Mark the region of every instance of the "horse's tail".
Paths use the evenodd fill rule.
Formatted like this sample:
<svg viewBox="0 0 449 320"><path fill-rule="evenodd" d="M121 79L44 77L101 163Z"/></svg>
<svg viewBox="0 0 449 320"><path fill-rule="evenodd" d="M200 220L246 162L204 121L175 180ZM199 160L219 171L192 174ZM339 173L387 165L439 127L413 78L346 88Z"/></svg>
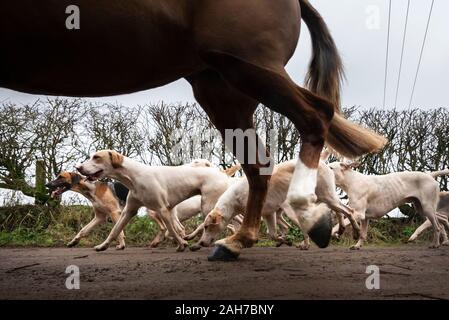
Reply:
<svg viewBox="0 0 449 320"><path fill-rule="evenodd" d="M308 0L299 0L302 18L308 27L312 39L313 55L306 78L306 85L309 90L333 103L336 112L330 126L327 142L331 148L347 158L353 158L358 157L364 154L377 151L383 148L387 141L385 138L372 131L362 127L345 119L341 114L340 105L340 95L341 81L344 76L343 64L335 43L326 24L321 16L309 2Z"/></svg>
<svg viewBox="0 0 449 320"><path fill-rule="evenodd" d="M335 106L336 110L339 110L340 104L340 89L341 81L344 76L343 64L335 43L326 24L321 16L311 4L306 0L299 0L301 8L301 12L302 18L308 27L312 41L313 55L309 67L305 83L309 90L331 101Z"/></svg>

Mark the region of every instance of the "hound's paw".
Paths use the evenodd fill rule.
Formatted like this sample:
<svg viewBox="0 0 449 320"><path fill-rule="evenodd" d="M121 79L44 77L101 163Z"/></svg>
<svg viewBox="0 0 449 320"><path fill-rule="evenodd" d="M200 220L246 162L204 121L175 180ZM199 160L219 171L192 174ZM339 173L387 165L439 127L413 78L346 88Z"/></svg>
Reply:
<svg viewBox="0 0 449 320"><path fill-rule="evenodd" d="M284 236L279 236L276 240L276 247L279 247L283 245L284 244L291 247L292 245L293 247L293 241L289 239L288 239Z"/></svg>
<svg viewBox="0 0 449 320"><path fill-rule="evenodd" d="M149 246L150 248L154 248L158 247L158 246L160 243L160 241L152 241Z"/></svg>
<svg viewBox="0 0 449 320"><path fill-rule="evenodd" d="M362 248L360 246L354 245L350 247L350 250L357 251L355 250L359 250Z"/></svg>
<svg viewBox="0 0 449 320"><path fill-rule="evenodd" d="M93 248L98 252L107 250L109 246L108 244L100 244L102 245L98 245Z"/></svg>
<svg viewBox="0 0 449 320"><path fill-rule="evenodd" d="M188 243L183 243L178 246L176 251L179 252L184 252L188 245Z"/></svg>
<svg viewBox="0 0 449 320"><path fill-rule="evenodd" d="M200 250L202 247L202 246L198 244L195 244L191 246L190 245L189 250L193 252L196 251Z"/></svg>
<svg viewBox="0 0 449 320"><path fill-rule="evenodd" d="M337 241L339 241L341 237L338 233L334 233L333 235L332 233L332 238Z"/></svg>
<svg viewBox="0 0 449 320"><path fill-rule="evenodd" d="M301 243L296 246L296 247L302 251L306 251L310 249L310 245L303 243Z"/></svg>
<svg viewBox="0 0 449 320"><path fill-rule="evenodd" d="M189 234L187 235L186 235L183 237L181 238L184 240L189 241L194 239L195 237L195 235L191 236L193 235Z"/></svg>
<svg viewBox="0 0 449 320"><path fill-rule="evenodd" d="M75 246L81 241L78 239L74 239L68 243L67 246L68 247L70 248Z"/></svg>
<svg viewBox="0 0 449 320"><path fill-rule="evenodd" d="M123 244L124 245L118 244L120 245L116 245L116 250L124 250L125 249L125 245Z"/></svg>
<svg viewBox="0 0 449 320"><path fill-rule="evenodd" d="M435 244L431 245L430 244L429 249L437 249L441 246L437 245L433 245Z"/></svg>
<svg viewBox="0 0 449 320"><path fill-rule="evenodd" d="M442 246L449 246L449 241L446 241L442 243Z"/></svg>

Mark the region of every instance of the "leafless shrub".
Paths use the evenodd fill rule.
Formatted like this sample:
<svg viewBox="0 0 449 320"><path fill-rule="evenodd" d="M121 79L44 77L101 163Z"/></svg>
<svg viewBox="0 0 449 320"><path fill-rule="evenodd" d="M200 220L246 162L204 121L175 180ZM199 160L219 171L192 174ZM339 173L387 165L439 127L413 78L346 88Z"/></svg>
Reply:
<svg viewBox="0 0 449 320"><path fill-rule="evenodd" d="M179 165L197 158L205 158L224 167L232 164L236 160L226 148L219 133L212 125L204 111L197 104L153 104L136 107L129 107L117 104L100 104L78 99L53 99L22 106L7 103L0 106L0 188L22 191L26 195L34 197L36 192L33 182L34 167L37 160L43 160L47 179L51 179L62 170L70 170L76 162L84 160L93 152L100 149L113 149L151 165ZM421 110L367 110L352 107L344 110L348 117L387 136L390 142L380 153L363 157L361 169L364 173L377 174L408 170L431 171L449 167L449 109ZM271 153L276 162L297 158L300 134L289 120L262 106L255 111L254 122L260 136L267 146L273 145ZM441 180L441 187L447 190L449 180L445 176Z"/></svg>

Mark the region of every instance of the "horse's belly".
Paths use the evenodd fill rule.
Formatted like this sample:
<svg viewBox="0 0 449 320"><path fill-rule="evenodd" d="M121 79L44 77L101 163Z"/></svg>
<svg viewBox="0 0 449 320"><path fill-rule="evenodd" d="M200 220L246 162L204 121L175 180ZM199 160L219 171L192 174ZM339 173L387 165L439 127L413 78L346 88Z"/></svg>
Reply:
<svg viewBox="0 0 449 320"><path fill-rule="evenodd" d="M66 28L66 20L69 15L64 12L70 1L63 0L42 0L38 6L31 7L31 0L4 0L0 6L0 11L4 16L0 22L0 86L26 92L61 95L86 96L112 95L142 90L168 83L191 73L198 67L192 45L183 28L182 16L177 16L177 10L172 10L172 16L163 10L170 11L170 7L158 8L154 5L164 1L151 2L140 0L132 0L127 2L98 0L94 2L85 0L78 1L80 12L80 28L71 30ZM22 6L12 4L18 1Z"/></svg>
<svg viewBox="0 0 449 320"><path fill-rule="evenodd" d="M189 74L189 72L169 72L166 70L160 70L148 68L145 74L133 66L129 66L127 73L121 70L107 70L100 66L96 69L88 68L81 68L73 69L64 65L55 65L55 67L44 70L37 70L31 67L24 69L23 66L19 68L8 67L7 71L0 75L0 87L28 93L51 95L57 95L77 97L93 97L110 96L131 93L149 89L164 85L177 80ZM4 70L1 65L0 70Z"/></svg>

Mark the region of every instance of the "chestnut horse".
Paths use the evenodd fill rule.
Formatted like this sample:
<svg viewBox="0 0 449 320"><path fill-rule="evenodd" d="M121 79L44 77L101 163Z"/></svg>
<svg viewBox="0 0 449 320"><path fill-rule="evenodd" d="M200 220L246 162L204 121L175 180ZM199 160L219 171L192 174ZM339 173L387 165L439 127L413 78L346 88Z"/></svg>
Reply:
<svg viewBox="0 0 449 320"><path fill-rule="evenodd" d="M321 248L328 245L331 232L330 217L314 215L317 168L324 142L342 155L351 158L381 149L385 143L385 138L345 120L339 112L339 96L342 67L341 59L328 29L320 14L305 0L42 0L1 0L0 8L0 87L36 94L93 97L130 93L163 85L184 77L191 84L196 98L222 135L226 129L253 129L253 114L259 102L289 118L301 133L301 150L288 196L291 205L299 213L304 229ZM255 163L245 163L240 159L250 185L246 216L242 227L238 233L217 243L210 260L235 260L242 248L251 247L257 240L261 211L266 194L270 176L260 174L259 169L264 166L258 158ZM309 27L313 44L313 54L305 89L294 83L284 68L296 49L300 33L301 17ZM66 9L71 4L80 8L80 29L66 29ZM248 142L244 151L263 151L263 145L251 146Z"/></svg>

